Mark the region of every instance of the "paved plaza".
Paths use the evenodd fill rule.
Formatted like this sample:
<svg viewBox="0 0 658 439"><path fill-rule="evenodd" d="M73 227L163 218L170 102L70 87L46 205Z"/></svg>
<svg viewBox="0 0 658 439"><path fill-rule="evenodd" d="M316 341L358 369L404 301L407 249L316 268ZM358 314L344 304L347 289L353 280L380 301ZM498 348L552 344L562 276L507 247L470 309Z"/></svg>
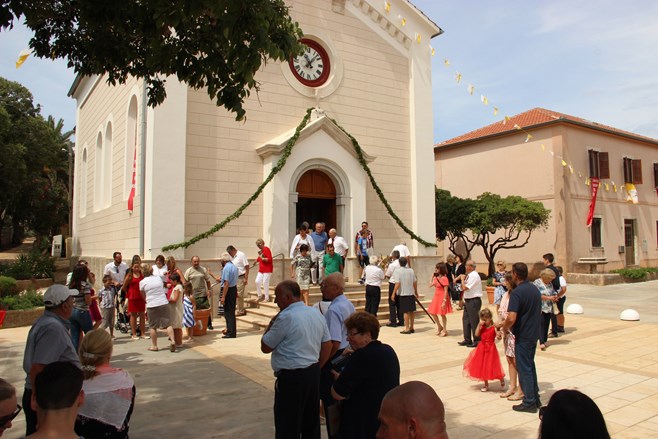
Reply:
<svg viewBox="0 0 658 439"><path fill-rule="evenodd" d="M113 365L128 369L135 379L137 388L136 404L131 424L131 438L266 438L274 436L272 408L274 379L270 366L269 356L260 352L261 331L238 326L238 339L222 339L218 330L199 338L193 346L172 354L167 350L148 352L148 340L131 341L129 335L122 334L116 343ZM546 352L538 351L536 359L542 400L545 405L554 391L564 388L576 388L591 396L602 410L613 438L652 438L658 435L658 290L658 281L606 286L570 285L567 304L578 303L584 307L585 315L566 315L566 333L557 339L550 339ZM401 361L401 381L420 380L432 385L445 403L449 438L536 438L539 422L536 414L518 413L511 410L512 402L499 398L498 385L491 383L491 392L481 393L479 383L462 378L462 364L469 350L456 344L461 338L461 312L448 316L449 337L436 337L428 317L418 319L415 335L401 335L396 328L383 327L379 338L394 347ZM0 375L14 383L22 394L23 385L22 356L28 328L0 329ZM619 321L619 313L626 308L636 309L643 319L638 322ZM22 414L3 437L18 438L24 431L24 419ZM161 335L160 346L166 346L165 338ZM217 320L214 327L222 327Z"/></svg>

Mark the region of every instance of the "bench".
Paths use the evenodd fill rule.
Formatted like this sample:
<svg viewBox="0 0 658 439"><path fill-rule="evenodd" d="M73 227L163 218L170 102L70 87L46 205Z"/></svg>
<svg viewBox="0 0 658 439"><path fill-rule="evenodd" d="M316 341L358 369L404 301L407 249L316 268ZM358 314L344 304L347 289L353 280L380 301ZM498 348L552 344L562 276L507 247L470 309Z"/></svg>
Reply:
<svg viewBox="0 0 658 439"><path fill-rule="evenodd" d="M578 259L577 263L581 265L589 265L589 274L593 274L597 273L597 265L604 265L608 263L607 258L603 257L583 257Z"/></svg>

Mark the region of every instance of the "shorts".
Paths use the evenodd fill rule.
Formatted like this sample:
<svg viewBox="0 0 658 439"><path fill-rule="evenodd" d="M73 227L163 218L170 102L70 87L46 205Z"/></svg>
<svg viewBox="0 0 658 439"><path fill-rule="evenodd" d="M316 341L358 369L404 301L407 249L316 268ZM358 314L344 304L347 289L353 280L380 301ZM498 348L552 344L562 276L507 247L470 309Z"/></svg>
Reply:
<svg viewBox="0 0 658 439"><path fill-rule="evenodd" d="M163 305L151 308L148 308L148 321L150 329L163 329L171 326L170 321L170 313L168 303Z"/></svg>
<svg viewBox="0 0 658 439"><path fill-rule="evenodd" d="M413 295L409 296L397 296L399 297L400 311L402 313L412 312L416 311L416 302L415 297L416 296Z"/></svg>
<svg viewBox="0 0 658 439"><path fill-rule="evenodd" d="M360 255L359 262L360 266L363 267L369 265L369 257L366 253L366 255Z"/></svg>
<svg viewBox="0 0 658 439"><path fill-rule="evenodd" d="M563 314L564 312L564 304L566 300L566 296L562 296L564 297L559 298L557 302L556 301L556 306L559 312L556 314Z"/></svg>

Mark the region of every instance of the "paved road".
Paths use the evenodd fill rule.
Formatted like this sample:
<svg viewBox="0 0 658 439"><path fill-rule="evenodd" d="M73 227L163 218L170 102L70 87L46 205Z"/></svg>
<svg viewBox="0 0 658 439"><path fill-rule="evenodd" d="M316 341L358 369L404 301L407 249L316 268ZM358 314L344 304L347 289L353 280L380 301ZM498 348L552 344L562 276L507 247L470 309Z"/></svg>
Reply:
<svg viewBox="0 0 658 439"><path fill-rule="evenodd" d="M566 306L573 303L577 303L583 306L586 316L614 319L618 319L622 311L629 308L636 310L640 313L641 323L658 323L658 281L643 282L602 286L572 284L568 286Z"/></svg>

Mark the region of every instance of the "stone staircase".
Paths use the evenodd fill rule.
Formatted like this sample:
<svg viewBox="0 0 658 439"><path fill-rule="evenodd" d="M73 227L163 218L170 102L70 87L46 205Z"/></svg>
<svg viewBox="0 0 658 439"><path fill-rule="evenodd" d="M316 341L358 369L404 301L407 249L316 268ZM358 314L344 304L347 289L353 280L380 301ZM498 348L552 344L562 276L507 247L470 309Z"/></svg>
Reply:
<svg viewBox="0 0 658 439"><path fill-rule="evenodd" d="M270 302L257 302L257 293L254 291L250 291L245 299L245 305L246 315L236 317L237 321L251 325L256 329L265 329L268 325L270 321L279 311L278 306L273 302L274 298L274 289L275 285L270 285ZM356 311L361 311L365 310L365 286L355 283L348 283L345 286L345 290L344 294L353 304ZM388 292L388 283L384 283L382 290L382 297L380 301L379 311L377 316L382 324L388 323L389 318L389 314L387 298ZM322 300L319 286L311 286L309 290L309 300L310 306ZM431 299L426 299L424 295L419 294L419 299L425 308L429 306ZM417 306L416 317L426 316L426 314Z"/></svg>

